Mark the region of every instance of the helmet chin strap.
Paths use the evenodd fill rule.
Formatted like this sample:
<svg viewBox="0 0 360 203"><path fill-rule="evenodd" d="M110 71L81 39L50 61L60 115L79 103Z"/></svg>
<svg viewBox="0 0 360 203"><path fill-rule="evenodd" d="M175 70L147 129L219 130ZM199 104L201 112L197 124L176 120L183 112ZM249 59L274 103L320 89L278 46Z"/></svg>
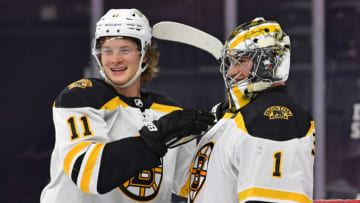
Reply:
<svg viewBox="0 0 360 203"><path fill-rule="evenodd" d="M247 90L249 93L261 91L266 89L270 87L274 82L269 82L259 81L261 82L252 83L247 85Z"/></svg>

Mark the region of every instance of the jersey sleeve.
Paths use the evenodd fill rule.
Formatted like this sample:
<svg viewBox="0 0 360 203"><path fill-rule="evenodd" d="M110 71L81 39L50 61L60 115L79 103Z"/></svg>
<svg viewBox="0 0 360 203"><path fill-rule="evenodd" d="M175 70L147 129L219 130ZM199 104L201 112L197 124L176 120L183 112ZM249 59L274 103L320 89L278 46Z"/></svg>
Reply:
<svg viewBox="0 0 360 203"><path fill-rule="evenodd" d="M55 102L53 109L53 115L56 137L56 143L55 150L58 150L59 154L60 165L69 178L75 183L80 190L87 193L98 194L106 193L122 183L127 179L136 174L143 168L150 168L160 164L159 157L153 153L145 144L142 139L134 134L126 138L110 142L109 133L109 127L104 119L105 111L100 109L102 103L101 99L110 100L114 95L111 90L102 84L97 84L96 81L86 80L79 83L71 85L76 85L72 88L68 87L59 95ZM130 167L128 164L131 160L133 164ZM136 162L132 160L146 160Z"/></svg>
<svg viewBox="0 0 360 203"><path fill-rule="evenodd" d="M174 182L172 192L174 194L181 197L187 198L189 192L190 174L189 176L190 171L190 167L196 148L196 140L194 140L190 142L185 144L178 147L179 149L178 153L177 153L175 169Z"/></svg>
<svg viewBox="0 0 360 203"><path fill-rule="evenodd" d="M313 152L314 140L313 134L315 130L313 122L308 129L308 133L303 137L286 140L274 140L255 137L248 133L240 113L235 118L231 129L225 134L230 137L225 142L224 162L227 166L228 172L233 174L237 174L237 195L240 202L254 201L271 202L276 202L281 200L285 200L299 202L312 202L313 178L313 169L314 157Z"/></svg>

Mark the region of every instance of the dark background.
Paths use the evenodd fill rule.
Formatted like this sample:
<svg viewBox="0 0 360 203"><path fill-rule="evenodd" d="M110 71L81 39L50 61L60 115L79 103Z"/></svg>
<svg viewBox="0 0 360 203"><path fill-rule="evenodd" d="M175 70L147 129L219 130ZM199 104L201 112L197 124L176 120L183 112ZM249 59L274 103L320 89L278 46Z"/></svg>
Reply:
<svg viewBox="0 0 360 203"><path fill-rule="evenodd" d="M83 0L0 0L0 57L2 66L0 83L1 91L0 128L2 137L0 147L0 202L7 203L39 202L40 192L49 180L49 166L50 156L54 143L54 131L51 114L52 103L59 92L68 84L83 77L85 69L91 66L90 49L90 2ZM327 198L354 198L360 191L360 177L358 173L360 165L360 153L355 152L359 145L359 138L354 139L350 137L352 123L360 122L352 119L353 113L353 104L360 101L360 72L359 68L360 56L360 0L327 0L326 5L326 116L326 174ZM218 64L210 55L198 49L180 44L155 40L161 53L160 60L160 73L147 88L157 90L173 97L186 107L195 107L207 110L224 98L224 87ZM290 36L292 45L292 64L288 84L290 92L305 109L312 111L312 41L311 16L312 9L310 0L253 0L251 1L239 1L237 21L241 23L259 16L278 21ZM224 36L223 0L148 1L126 0L107 0L103 3L105 11L111 8L137 8L149 18L151 25L166 20L181 22L201 29L223 40Z"/></svg>

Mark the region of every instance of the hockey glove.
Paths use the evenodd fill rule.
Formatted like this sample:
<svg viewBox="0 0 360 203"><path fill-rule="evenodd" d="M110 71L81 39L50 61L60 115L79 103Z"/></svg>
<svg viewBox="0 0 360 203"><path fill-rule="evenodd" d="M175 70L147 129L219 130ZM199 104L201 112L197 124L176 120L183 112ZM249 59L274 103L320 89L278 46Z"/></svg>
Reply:
<svg viewBox="0 0 360 203"><path fill-rule="evenodd" d="M167 148L172 148L177 146L188 142L192 140L206 131L212 125L214 121L214 117L211 113L205 112L198 110L184 110L182 111L178 110L170 113L164 116L157 120L150 122L145 123L145 124L140 131L140 135L145 142L153 151L162 156L167 152Z"/></svg>

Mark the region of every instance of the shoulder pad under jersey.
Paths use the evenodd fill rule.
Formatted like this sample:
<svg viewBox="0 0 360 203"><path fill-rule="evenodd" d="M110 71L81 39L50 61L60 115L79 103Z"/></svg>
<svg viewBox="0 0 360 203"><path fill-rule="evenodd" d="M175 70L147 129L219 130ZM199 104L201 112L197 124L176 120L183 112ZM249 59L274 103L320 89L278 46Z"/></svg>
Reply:
<svg viewBox="0 0 360 203"><path fill-rule="evenodd" d="M102 80L93 78L88 79L82 79L74 82L69 85L65 88L61 92L56 99L54 105L56 107L70 108L87 107L92 107L98 109L102 106L108 101L117 96L116 91L109 85Z"/></svg>

